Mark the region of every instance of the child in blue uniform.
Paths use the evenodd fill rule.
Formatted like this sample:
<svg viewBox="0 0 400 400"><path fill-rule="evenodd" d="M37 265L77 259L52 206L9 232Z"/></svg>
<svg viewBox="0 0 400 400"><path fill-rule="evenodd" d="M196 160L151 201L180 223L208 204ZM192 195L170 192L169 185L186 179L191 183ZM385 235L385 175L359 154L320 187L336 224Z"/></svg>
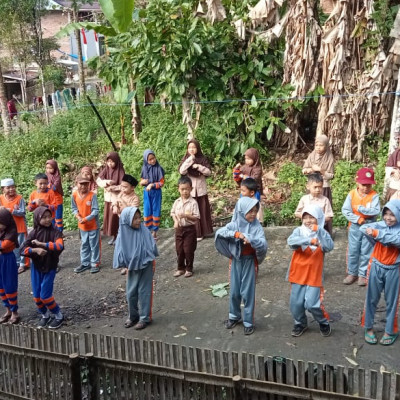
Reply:
<svg viewBox="0 0 400 400"><path fill-rule="evenodd" d="M385 205L382 213L383 221L363 225L360 230L364 236L374 245L368 268L368 281L365 305L362 320L362 324L365 328L365 341L370 344L377 344L377 338L373 329L374 315L383 290L385 294L386 308L386 317L385 332L379 343L386 346L393 344L399 335L397 317L398 314L400 285L399 273L400 259L400 200L392 200Z"/></svg>
<svg viewBox="0 0 400 400"><path fill-rule="evenodd" d="M291 283L290 302L290 310L294 319L294 326L291 335L295 337L301 336L308 329L307 317L305 311L308 310L319 324L321 335L325 337L331 335L331 328L329 322L329 316L326 312L322 303L324 290L323 283L324 254L332 250L334 245L330 235L324 228L325 220L323 211L319 206L313 205L307 205L302 212L302 225L294 230L287 241L291 249L294 250L288 272L287 279Z"/></svg>
<svg viewBox="0 0 400 400"><path fill-rule="evenodd" d="M34 210L34 228L28 235L27 239L21 249L21 253L32 259L31 278L33 297L41 317L38 324L38 328L44 327L49 324L49 329L56 329L62 326L64 318L59 306L56 302L53 295L53 290L56 273L56 269L59 261L59 257L64 248L63 237L63 233L52 225L52 216L51 212L47 207L39 206ZM55 317L50 323L50 313Z"/></svg>
<svg viewBox="0 0 400 400"><path fill-rule="evenodd" d="M367 282L366 276L368 263L372 250L372 246L359 229L364 223L374 222L380 211L380 205L378 193L372 189L372 185L375 184L374 175L374 170L367 168L361 168L357 173L356 178L357 188L351 191L348 195L342 207L342 213L349 222L348 235L347 264L347 275L343 282L344 284L349 285L357 281L359 286L365 286Z"/></svg>
<svg viewBox="0 0 400 400"><path fill-rule="evenodd" d="M141 174L141 179L140 183L144 188L143 200L144 206L144 224L151 232L155 240L157 240L157 233L159 228L161 213L162 193L161 189L164 184L164 176L165 174L163 169L158 162L153 151L149 149L144 151L143 160L143 164Z"/></svg>
<svg viewBox="0 0 400 400"><path fill-rule="evenodd" d="M260 206L258 200L247 197L243 197L236 203L234 214L231 222L216 232L215 241L216 250L230 259L230 307L228 320L225 321L225 327L232 330L242 319L241 314L241 301L243 300L244 306L243 315L244 335L251 335L254 331L255 284L258 266L265 258L267 251L267 243L263 229L260 223L257 219L257 213Z"/></svg>
<svg viewBox="0 0 400 400"><path fill-rule="evenodd" d="M128 328L132 326L137 330L145 329L152 319L153 279L155 264L155 259L158 253L155 241L150 232L141 221L141 215L139 209L135 207L125 207L120 216L119 231L116 242L113 260L113 267L122 265L128 267L128 272L126 288L126 293L128 305L129 317L125 322L125 327Z"/></svg>
<svg viewBox="0 0 400 400"><path fill-rule="evenodd" d="M13 250L19 246L18 241L18 236L17 227L12 215L6 208L0 208L0 296L4 306L6 307L6 312L0 319L0 323L11 322L9 323L15 324L19 322L20 318L18 314L18 303L17 299L18 295L18 268L16 258Z"/></svg>

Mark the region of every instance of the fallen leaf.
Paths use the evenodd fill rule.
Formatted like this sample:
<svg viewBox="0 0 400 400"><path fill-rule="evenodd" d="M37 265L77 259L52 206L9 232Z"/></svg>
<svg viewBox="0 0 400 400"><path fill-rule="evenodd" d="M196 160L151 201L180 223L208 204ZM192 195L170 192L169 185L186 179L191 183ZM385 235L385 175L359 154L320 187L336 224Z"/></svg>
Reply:
<svg viewBox="0 0 400 400"><path fill-rule="evenodd" d="M263 298L261 300L264 302L268 303L267 304L272 302L269 300L267 300Z"/></svg>
<svg viewBox="0 0 400 400"><path fill-rule="evenodd" d="M183 325L179 327L182 328L180 329L187 331L188 329L184 326Z"/></svg>
<svg viewBox="0 0 400 400"><path fill-rule="evenodd" d="M288 342L286 342L287 345L292 347L296 347L296 345L292 343Z"/></svg>
<svg viewBox="0 0 400 400"><path fill-rule="evenodd" d="M270 317L271 314L268 314L263 317L266 318Z"/></svg>
<svg viewBox="0 0 400 400"><path fill-rule="evenodd" d="M186 311L181 314L184 314L193 313L193 311L191 310L187 311Z"/></svg>
<svg viewBox="0 0 400 400"><path fill-rule="evenodd" d="M195 337L196 340L200 340L202 338L200 337Z"/></svg>
<svg viewBox="0 0 400 400"><path fill-rule="evenodd" d="M174 338L176 338L184 336L188 333L185 332L180 334L174 335Z"/></svg>
<svg viewBox="0 0 400 400"><path fill-rule="evenodd" d="M358 366L359 364L357 362L350 358L345 356L346 360L350 363L355 366Z"/></svg>

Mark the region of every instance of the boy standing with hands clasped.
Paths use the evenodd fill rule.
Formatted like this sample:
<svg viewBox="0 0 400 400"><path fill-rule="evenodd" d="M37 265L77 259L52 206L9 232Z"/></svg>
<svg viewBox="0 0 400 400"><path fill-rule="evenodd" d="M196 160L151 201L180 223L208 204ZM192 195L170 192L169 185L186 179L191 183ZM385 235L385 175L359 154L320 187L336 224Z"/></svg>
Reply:
<svg viewBox="0 0 400 400"><path fill-rule="evenodd" d="M171 215L174 221L175 235L175 241L177 256L178 267L173 276L178 277L182 275L186 277L191 277L193 274L193 270L194 254L197 247L197 243L196 222L201 218L197 201L190 195L192 188L192 182L190 178L186 176L182 176L178 182L178 189L181 196L174 203L171 211Z"/></svg>
<svg viewBox="0 0 400 400"><path fill-rule="evenodd" d="M358 286L366 286L367 281L366 277L368 264L373 247L366 237L360 230L360 227L366 223L374 222L380 211L379 194L371 188L374 183L375 185L374 172L371 168L362 168L357 171L356 178L357 188L350 191L343 205L342 210L343 214L349 222L348 235L347 266L347 276L342 283L349 285L358 280Z"/></svg>
<svg viewBox="0 0 400 400"><path fill-rule="evenodd" d="M100 233L98 217L99 210L97 198L96 194L89 190L89 186L90 180L79 175L76 179L77 187L77 191L73 192L71 199L72 210L74 215L78 220L78 227L80 231L81 241L81 265L74 269L74 273L80 273L88 269L93 273L99 272L100 256Z"/></svg>
<svg viewBox="0 0 400 400"><path fill-rule="evenodd" d="M360 227L360 231L374 246L368 269L368 281L365 305L362 320L362 324L365 328L365 341L370 344L377 344L377 339L373 329L375 311L381 296L381 292L384 291L386 304L386 321L385 332L379 343L386 346L393 344L399 335L397 318L399 303L400 275L399 271L400 261L400 200L392 200L385 205L382 211L383 221L364 225Z"/></svg>

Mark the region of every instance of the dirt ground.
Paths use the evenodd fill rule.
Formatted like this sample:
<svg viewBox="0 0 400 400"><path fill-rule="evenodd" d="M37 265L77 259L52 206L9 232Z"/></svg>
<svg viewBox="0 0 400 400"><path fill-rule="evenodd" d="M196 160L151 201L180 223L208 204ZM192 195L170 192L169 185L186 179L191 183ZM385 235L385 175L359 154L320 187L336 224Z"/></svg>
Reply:
<svg viewBox="0 0 400 400"><path fill-rule="evenodd" d="M309 316L309 330L299 338L291 338L292 319L288 308L289 294L289 284L284 280L291 253L285 242L293 227L266 228L266 235L269 245L267 259L260 265L256 295L257 302L255 311L256 331L252 336L243 336L243 326L239 325L231 331L224 328L223 323L228 313L228 297L214 298L208 288L212 285L228 281L228 260L218 254L214 247L213 238L200 242L196 253L194 274L192 278L174 278L172 275L176 267L173 230L161 230L158 244L160 255L157 261L155 277L155 289L153 309L153 323L142 331L124 328L127 311L125 296L125 278L111 268L113 248L107 244L107 237L102 240L102 268L100 273L92 275L87 271L78 275L72 271L79 263L79 238L77 232L66 232L65 249L61 259L62 267L55 280L55 297L66 316L66 322L61 329L73 333L98 333L144 339L160 340L170 343L214 349L248 352L273 356L278 355L294 359L352 366L346 357L356 361L361 367L379 370L382 366L388 371L400 371L399 340L393 346L385 347L380 345L372 346L365 343L359 322L366 290L355 285L346 286L341 283L345 272L346 230L335 231L335 250L326 256L325 279L325 306L331 317L333 333L326 339L320 335L317 323ZM29 271L20 275L19 294L20 313L24 324L34 326L39 319L31 295ZM382 302L376 316L376 329L379 336L383 334L385 310Z"/></svg>

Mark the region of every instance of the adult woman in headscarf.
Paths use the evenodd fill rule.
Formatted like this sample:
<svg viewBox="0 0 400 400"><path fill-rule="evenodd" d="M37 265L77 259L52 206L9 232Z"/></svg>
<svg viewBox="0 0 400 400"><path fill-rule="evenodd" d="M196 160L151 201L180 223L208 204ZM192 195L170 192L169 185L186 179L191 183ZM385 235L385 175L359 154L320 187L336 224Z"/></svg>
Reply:
<svg viewBox="0 0 400 400"><path fill-rule="evenodd" d="M211 209L207 193L207 188L206 177L211 176L211 167L207 158L203 155L200 144L196 139L193 139L188 142L186 155L182 159L179 166L179 173L182 175L187 175L192 181L192 188L191 195L197 202L199 206L200 216L200 220L196 223L197 239L199 241L205 237L213 234L213 230L211 214Z"/></svg>

